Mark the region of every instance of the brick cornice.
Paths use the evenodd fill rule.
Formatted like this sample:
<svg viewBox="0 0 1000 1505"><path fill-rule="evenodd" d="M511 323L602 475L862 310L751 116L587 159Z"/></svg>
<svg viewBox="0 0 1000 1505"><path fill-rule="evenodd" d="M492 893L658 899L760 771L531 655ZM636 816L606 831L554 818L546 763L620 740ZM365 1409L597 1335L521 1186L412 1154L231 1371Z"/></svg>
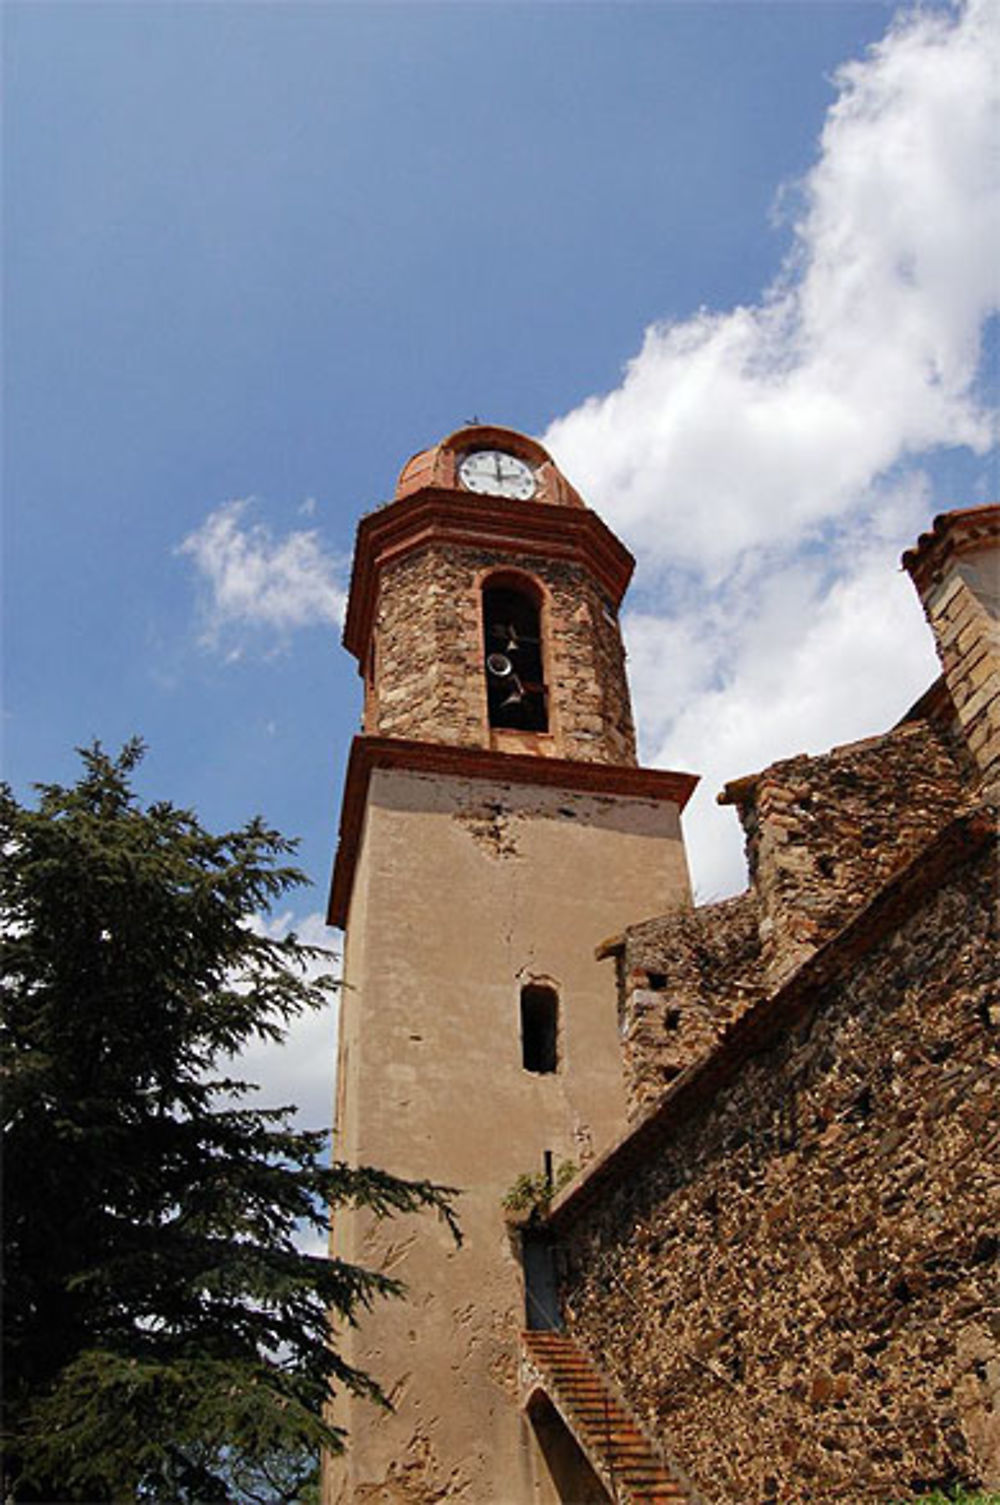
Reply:
<svg viewBox="0 0 1000 1505"><path fill-rule="evenodd" d="M370 636L377 602L380 571L386 564L429 544L441 543L454 547L483 548L512 556L539 555L555 561L577 563L589 571L599 582L616 608L621 601L635 565L633 556L594 512L582 507L487 497L441 487L426 487L365 516L359 523L343 639L346 648L362 661Z"/></svg>
<svg viewBox="0 0 1000 1505"><path fill-rule="evenodd" d="M934 517L930 532L921 535L916 545L904 552L902 563L922 596L939 580L955 558L1000 543L1000 504L993 503L971 508L950 511Z"/></svg>
<svg viewBox="0 0 1000 1505"><path fill-rule="evenodd" d="M681 772L513 754L447 744L358 735L353 739L345 781L338 845L329 900L328 923L343 928L346 922L371 775L374 769L403 770L423 774L563 789L572 792L672 802L682 811L698 782L698 776Z"/></svg>

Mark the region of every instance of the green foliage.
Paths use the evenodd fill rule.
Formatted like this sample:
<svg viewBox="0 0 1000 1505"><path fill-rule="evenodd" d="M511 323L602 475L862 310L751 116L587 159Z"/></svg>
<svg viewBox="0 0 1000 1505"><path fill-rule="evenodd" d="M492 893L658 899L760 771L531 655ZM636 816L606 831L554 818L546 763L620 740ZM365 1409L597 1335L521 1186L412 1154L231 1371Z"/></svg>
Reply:
<svg viewBox="0 0 1000 1505"><path fill-rule="evenodd" d="M577 1173L578 1167L573 1161L565 1160L556 1168L551 1185L544 1173L521 1173L503 1197L501 1204L506 1211L516 1215L544 1209L553 1197L567 1185Z"/></svg>
<svg viewBox="0 0 1000 1505"><path fill-rule="evenodd" d="M162 802L141 806L130 784L143 747L134 741L112 760L98 746L82 751L84 770L75 787L40 786L38 809L23 808L0 786L0 837L4 852L0 913L6 942L0 992L4 1083L4 1481L9 1499L206 1501L238 1498L297 1501L320 1448L343 1443L322 1413L334 1383L380 1401L376 1382L346 1365L329 1343L328 1313L352 1323L360 1309L402 1288L381 1274L298 1250L296 1228L325 1231L329 1206L365 1206L378 1216L432 1207L455 1227L445 1189L326 1161L326 1134L293 1129L290 1109L248 1107L249 1084L227 1077L225 1063L253 1038L279 1042L293 1017L327 1002L333 980L306 976L317 949L262 934L253 917L305 879L287 860L295 846L259 821L214 837L188 812Z"/></svg>
<svg viewBox="0 0 1000 1505"><path fill-rule="evenodd" d="M929 1494L924 1494L913 1498L913 1505L1000 1505L1000 1494L993 1492L981 1492L967 1493L962 1487L958 1486L946 1492L937 1489Z"/></svg>

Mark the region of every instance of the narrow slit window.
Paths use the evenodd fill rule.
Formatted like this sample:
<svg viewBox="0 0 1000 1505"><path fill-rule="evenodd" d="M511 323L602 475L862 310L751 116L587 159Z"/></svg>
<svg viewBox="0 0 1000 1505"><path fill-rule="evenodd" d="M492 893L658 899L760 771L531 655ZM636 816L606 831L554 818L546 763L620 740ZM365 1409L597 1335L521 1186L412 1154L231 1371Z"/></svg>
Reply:
<svg viewBox="0 0 1000 1505"><path fill-rule="evenodd" d="M527 592L505 585L487 585L483 593L484 653L489 722L494 727L543 732L548 730L547 694L544 680L540 613L538 605Z"/></svg>
<svg viewBox="0 0 1000 1505"><path fill-rule="evenodd" d="M554 988L533 984L524 987L521 992L521 1036L523 1069L538 1074L556 1072L558 1060L558 996Z"/></svg>

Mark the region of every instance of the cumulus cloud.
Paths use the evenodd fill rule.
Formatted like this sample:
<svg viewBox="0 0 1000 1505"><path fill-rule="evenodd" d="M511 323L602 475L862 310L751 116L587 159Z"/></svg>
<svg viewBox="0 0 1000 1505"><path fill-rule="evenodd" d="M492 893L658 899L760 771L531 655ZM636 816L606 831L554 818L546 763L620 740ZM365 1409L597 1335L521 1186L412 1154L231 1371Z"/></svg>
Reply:
<svg viewBox="0 0 1000 1505"><path fill-rule="evenodd" d="M326 552L316 530L296 530L276 538L265 523L248 521L249 499L228 501L211 512L199 528L185 538L177 552L191 558L205 588L203 644L214 649L226 648L230 657L238 657L250 630L270 630L280 644L293 629L342 621L346 595L339 582L342 564Z"/></svg>
<svg viewBox="0 0 1000 1505"><path fill-rule="evenodd" d="M976 393L982 325L999 298L995 258L1000 211L997 180L995 73L991 61L996 5L977 3L958 17L936 13L897 23L868 57L839 70L839 94L822 131L819 159L801 187L795 245L780 278L756 307L698 314L685 322L651 327L617 391L590 400L552 425L545 440L569 472L645 552L722 571L748 547L787 540L816 522L852 510L873 479L907 456L941 445L967 445L982 453L996 432Z"/></svg>
<svg viewBox="0 0 1000 1505"><path fill-rule="evenodd" d="M899 554L937 509L921 464L948 446L986 454L998 432L980 366L984 326L1000 304L995 259L1000 213L997 167L996 0L976 0L962 8L898 16L878 45L840 70L813 168L785 199L797 204L792 253L758 304L651 327L616 391L590 399L554 423L542 439L565 471L635 549L641 563L638 588L626 628L646 757L657 763L703 770L705 786L688 826L694 872L700 891L712 897L743 882L732 814L722 827L709 802L720 783L782 756L867 734L892 723L935 673L933 655L908 583L895 573Z"/></svg>
<svg viewBox="0 0 1000 1505"><path fill-rule="evenodd" d="M898 549L863 535L854 539L850 564L822 568L810 558L755 577L751 600L736 590L721 593L707 617L708 643L702 646L703 668L667 700L663 693L663 678L672 674L658 638L663 626L678 632L678 624L646 615L625 623L630 647L639 628L634 680L644 727L644 753L655 765L693 769L703 777L687 818L688 844L699 899L723 897L743 884L742 839L733 810L717 808L714 795L728 780L800 752L816 753L891 726L939 672L932 646L913 587L897 566Z"/></svg>

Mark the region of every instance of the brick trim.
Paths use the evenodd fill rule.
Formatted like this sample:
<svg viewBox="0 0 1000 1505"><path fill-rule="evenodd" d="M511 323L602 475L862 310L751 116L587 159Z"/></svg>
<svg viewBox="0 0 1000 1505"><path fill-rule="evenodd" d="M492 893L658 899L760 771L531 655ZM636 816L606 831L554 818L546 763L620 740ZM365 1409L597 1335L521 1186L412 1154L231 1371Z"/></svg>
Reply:
<svg viewBox="0 0 1000 1505"><path fill-rule="evenodd" d="M328 924L343 928L346 923L371 774L377 768L402 770L425 774L564 789L573 792L673 802L681 812L699 782L697 775L681 772L506 753L427 742L359 735L353 739L345 781L339 837L328 906Z"/></svg>
<svg viewBox="0 0 1000 1505"><path fill-rule="evenodd" d="M909 574L922 598L942 575L956 556L979 550L986 543L1000 539L1000 504L993 503L971 508L954 510L935 516L931 531L920 535L917 544L902 554L902 566Z"/></svg>

